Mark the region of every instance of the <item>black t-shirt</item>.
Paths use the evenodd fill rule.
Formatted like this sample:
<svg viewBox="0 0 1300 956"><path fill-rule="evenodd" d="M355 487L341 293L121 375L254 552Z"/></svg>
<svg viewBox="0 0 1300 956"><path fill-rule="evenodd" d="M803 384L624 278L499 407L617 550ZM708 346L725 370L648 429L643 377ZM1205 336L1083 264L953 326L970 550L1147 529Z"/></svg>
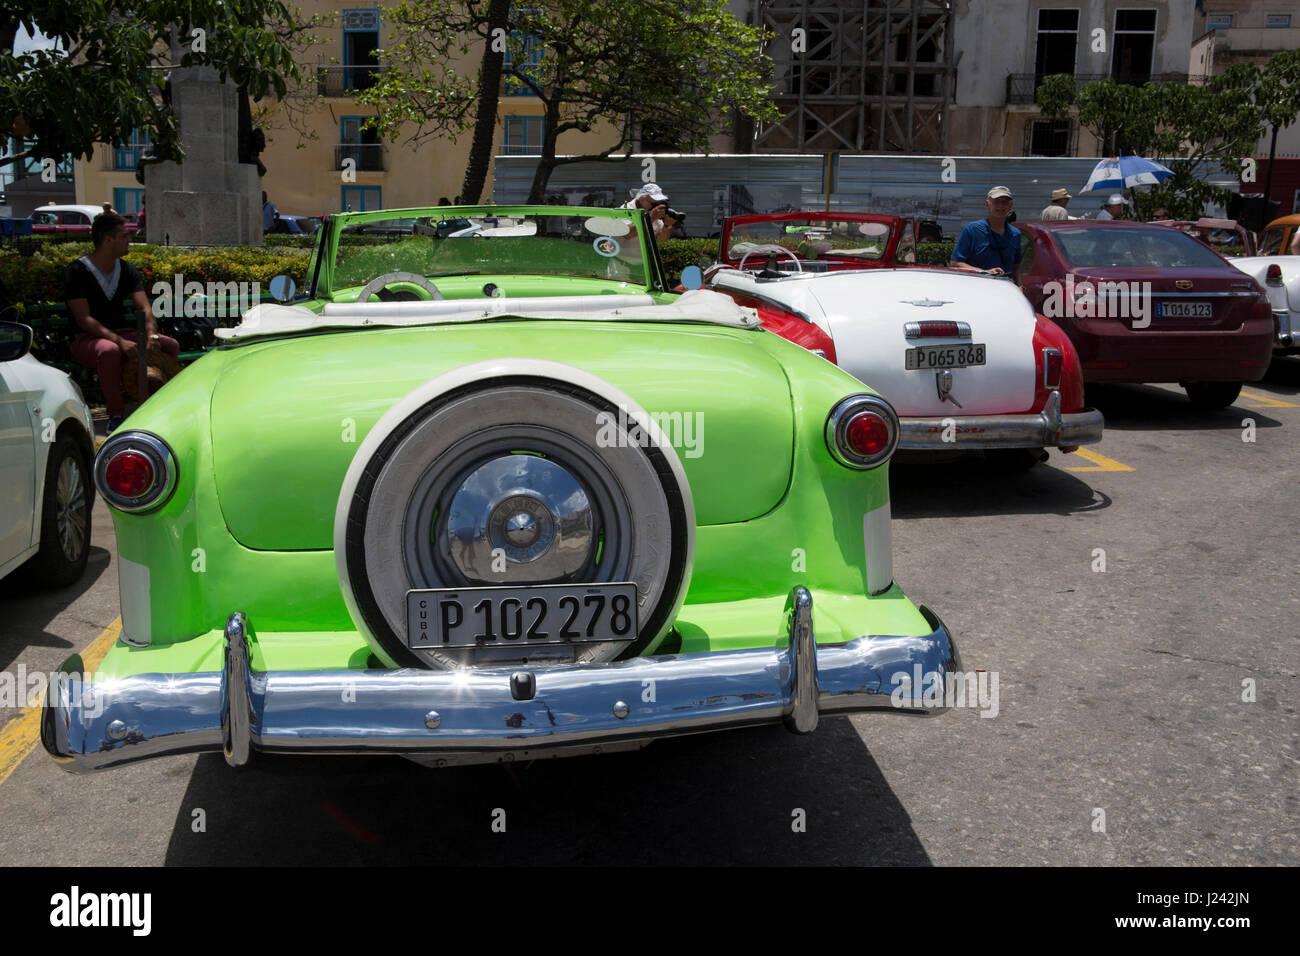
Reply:
<svg viewBox="0 0 1300 956"><path fill-rule="evenodd" d="M88 301L90 316L110 330L117 331L130 326L124 320L123 299L129 299L133 293L144 289L143 280L138 270L124 259L118 260L119 269L115 288L110 296L106 296L96 276L79 258L69 265L64 276L64 302L82 297Z"/></svg>

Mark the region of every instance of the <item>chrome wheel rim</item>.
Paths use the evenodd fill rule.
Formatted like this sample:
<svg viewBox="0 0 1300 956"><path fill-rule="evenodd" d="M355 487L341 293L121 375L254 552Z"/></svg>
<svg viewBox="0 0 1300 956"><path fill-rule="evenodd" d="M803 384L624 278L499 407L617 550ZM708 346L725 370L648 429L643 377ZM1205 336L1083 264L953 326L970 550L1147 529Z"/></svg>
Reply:
<svg viewBox="0 0 1300 956"><path fill-rule="evenodd" d="M87 492L84 473L73 455L62 460L56 479L55 496L55 514L56 528L63 553L69 562L76 563L84 553L87 522Z"/></svg>
<svg viewBox="0 0 1300 956"><path fill-rule="evenodd" d="M632 514L616 479L598 462L582 460L584 447L563 432L536 426L500 426L466 437L429 466L412 492L403 534L407 567L414 587L425 588L624 580L632 556Z"/></svg>

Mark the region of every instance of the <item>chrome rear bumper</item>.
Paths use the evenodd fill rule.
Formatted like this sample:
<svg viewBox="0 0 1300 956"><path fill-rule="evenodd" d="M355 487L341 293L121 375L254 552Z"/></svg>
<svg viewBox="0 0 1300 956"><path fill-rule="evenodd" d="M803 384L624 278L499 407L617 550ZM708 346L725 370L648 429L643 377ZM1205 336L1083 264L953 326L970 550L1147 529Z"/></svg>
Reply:
<svg viewBox="0 0 1300 956"><path fill-rule="evenodd" d="M92 683L81 680L79 658L69 658L58 686L51 688L42 717L41 740L54 760L73 773L102 770L153 757L220 749L235 767L247 762L252 752L339 754L396 753L443 765L598 752L641 745L655 738L782 721L798 734L814 730L821 715L877 710L932 714L944 710L943 688L961 663L945 626L926 607L920 609L934 630L926 636L864 636L842 646L815 646L810 592L796 586L787 602L790 647L640 658L614 663L447 671L402 670L252 671L248 644L257 638L242 613L232 615L227 625L224 670L197 674L149 674Z"/></svg>
<svg viewBox="0 0 1300 956"><path fill-rule="evenodd" d="M1274 347L1280 349L1288 349L1299 345L1297 330L1293 328L1292 315L1289 310L1273 310L1274 330Z"/></svg>
<svg viewBox="0 0 1300 956"><path fill-rule="evenodd" d="M1053 391L1041 413L934 417L900 417L899 449L924 450L948 450L1074 446L1101 441L1105 418L1099 410L1092 409L1066 414L1061 414L1059 392Z"/></svg>

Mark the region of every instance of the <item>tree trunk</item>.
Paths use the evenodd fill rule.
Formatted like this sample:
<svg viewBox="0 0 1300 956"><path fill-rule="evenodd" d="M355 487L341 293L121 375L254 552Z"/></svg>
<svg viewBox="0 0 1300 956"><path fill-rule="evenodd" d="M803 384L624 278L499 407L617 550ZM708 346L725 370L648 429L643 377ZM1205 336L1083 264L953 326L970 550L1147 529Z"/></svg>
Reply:
<svg viewBox="0 0 1300 956"><path fill-rule="evenodd" d="M559 121L559 100L548 100L546 104L543 146L527 202L531 204L545 203L545 194L550 176L557 166L556 157L556 146L558 137L555 131Z"/></svg>
<svg viewBox="0 0 1300 956"><path fill-rule="evenodd" d="M488 11L488 35L482 59L477 113L473 138L459 201L468 205L477 204L480 200L492 156L492 146L495 135L504 52L493 50L493 36L496 29L508 31L511 0L490 0Z"/></svg>

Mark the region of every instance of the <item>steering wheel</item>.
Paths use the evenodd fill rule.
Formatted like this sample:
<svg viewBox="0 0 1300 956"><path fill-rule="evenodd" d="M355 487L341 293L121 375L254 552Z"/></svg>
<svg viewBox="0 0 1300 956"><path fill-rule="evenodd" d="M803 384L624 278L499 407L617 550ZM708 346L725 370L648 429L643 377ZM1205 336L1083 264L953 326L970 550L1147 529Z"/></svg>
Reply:
<svg viewBox="0 0 1300 956"><path fill-rule="evenodd" d="M365 302L390 284L405 283L416 285L429 293L426 299L435 300L443 300L444 296L428 278L415 273L398 271L384 274L371 280L361 291L354 302L360 303Z"/></svg>
<svg viewBox="0 0 1300 956"><path fill-rule="evenodd" d="M749 257L757 253L764 253L770 255L778 253L782 253L790 257L796 267L797 272L802 273L802 267L799 258L790 250L782 246L774 244L765 244L756 246L745 254L742 258L737 269L744 270L745 264Z"/></svg>

